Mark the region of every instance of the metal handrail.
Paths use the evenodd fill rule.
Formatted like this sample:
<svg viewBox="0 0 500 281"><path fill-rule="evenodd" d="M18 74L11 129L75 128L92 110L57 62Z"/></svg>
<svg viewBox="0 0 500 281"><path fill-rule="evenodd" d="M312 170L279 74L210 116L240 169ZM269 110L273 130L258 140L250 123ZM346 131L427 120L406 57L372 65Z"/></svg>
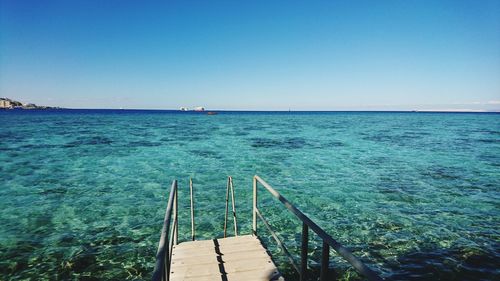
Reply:
<svg viewBox="0 0 500 281"><path fill-rule="evenodd" d="M227 183L226 196L225 217L224 226L224 238L226 238L227 234L228 211L229 195L230 191L231 192L233 220L234 226L234 236L238 236L237 224L237 220L235 202L235 197L234 193L233 180L231 176L229 176L228 179Z"/></svg>
<svg viewBox="0 0 500 281"><path fill-rule="evenodd" d="M157 252L155 268L153 274L152 281L169 281L170 267L172 258L173 246L178 244L178 187L177 180L173 180L164 219L164 223L162 228L160 240ZM237 220L236 213L235 199L233 181L230 175L228 179L226 194L226 207L224 229L224 237L226 237L227 231L229 193L231 193L232 208L234 227L235 236L238 236ZM190 177L189 184L190 191L191 231L191 238L194 242L195 238L194 201L193 182Z"/></svg>
<svg viewBox="0 0 500 281"><path fill-rule="evenodd" d="M160 240L156 256L156 261L155 268L153 274L152 281L158 281L169 280L169 275L171 262L171 258L173 246L177 244L178 239L177 200L177 182L175 179L172 184L167 206L164 219L164 223L162 228ZM170 229L172 213L174 216L173 227L169 235Z"/></svg>
<svg viewBox="0 0 500 281"><path fill-rule="evenodd" d="M193 189L193 185L192 178L189 179L190 195L190 202L191 220L191 227L192 237L192 241L195 241L195 230L194 211L194 200Z"/></svg>
<svg viewBox="0 0 500 281"><path fill-rule="evenodd" d="M284 244L279 238L273 230L268 222L263 216L260 211L261 210L257 210L257 214L264 224L271 234L273 238L274 238L278 245L282 250L288 258L291 263L291 264L297 272L301 272L300 271L293 257L288 250Z"/></svg>
<svg viewBox="0 0 500 281"><path fill-rule="evenodd" d="M261 218L270 232L281 247L284 247L270 227L269 225L260 212L257 205L257 183L259 183L276 198L292 213L303 222L302 232L301 255L301 264L299 273L301 281L305 281L307 277L307 261L308 239L309 228L313 230L323 241L322 257L320 277L320 281L326 281L329 263L329 247L333 248L337 253L345 259L355 268L357 272L363 275L369 280L374 280L379 281L383 279L365 265L346 248L334 239L315 223L310 219L267 183L258 176L257 175L253 177L253 222L252 226L253 234L257 236L257 217ZM295 269L297 270L295 263L292 263ZM287 256L292 260L291 256Z"/></svg>

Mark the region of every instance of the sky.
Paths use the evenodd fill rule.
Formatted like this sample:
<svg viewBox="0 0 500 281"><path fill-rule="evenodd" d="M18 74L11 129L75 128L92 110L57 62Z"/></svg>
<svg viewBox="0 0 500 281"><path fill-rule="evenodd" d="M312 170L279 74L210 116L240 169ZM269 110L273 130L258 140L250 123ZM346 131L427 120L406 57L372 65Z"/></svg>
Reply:
<svg viewBox="0 0 500 281"><path fill-rule="evenodd" d="M209 109L246 110L500 110L500 0L343 1L202 1L52 0L0 0L0 96L43 105L77 108L115 108L176 109L182 106L204 106Z"/></svg>

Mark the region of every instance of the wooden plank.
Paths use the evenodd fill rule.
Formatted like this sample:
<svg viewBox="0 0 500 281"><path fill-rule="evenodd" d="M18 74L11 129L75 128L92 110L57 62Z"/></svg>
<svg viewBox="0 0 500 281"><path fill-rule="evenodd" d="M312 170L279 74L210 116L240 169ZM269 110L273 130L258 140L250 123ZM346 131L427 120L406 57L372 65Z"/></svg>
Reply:
<svg viewBox="0 0 500 281"><path fill-rule="evenodd" d="M223 255L230 253L234 253L248 251L254 251L258 250L261 251L265 251L262 245L249 244L247 245L243 244L238 246L230 246L213 248L183 249L173 249L175 254L178 256L193 255L205 255L211 253Z"/></svg>
<svg viewBox="0 0 500 281"><path fill-rule="evenodd" d="M174 247L172 255L172 262L170 272L170 281L187 280L229 280L240 281L253 280L257 281L262 280L283 280L279 272L265 248L254 235L243 236L201 241L184 242Z"/></svg>
<svg viewBox="0 0 500 281"><path fill-rule="evenodd" d="M243 244L247 243L252 242L260 243L260 241L255 237L251 235L244 235L246 236L231 237L227 238L215 239L218 244L219 242L219 245L224 245ZM174 246L177 248L189 248L210 247L214 247L214 240L199 240L201 241L196 241L184 242L180 243Z"/></svg>
<svg viewBox="0 0 500 281"><path fill-rule="evenodd" d="M265 248L261 244L253 241L251 242L238 244L228 245L223 244L218 246L208 247L197 247L193 248L189 247L175 247L174 249L176 254L192 255L197 255L201 253L208 253L212 252L225 254L234 252L252 250L260 250Z"/></svg>
<svg viewBox="0 0 500 281"><path fill-rule="evenodd" d="M259 243L254 243L250 242L250 243L239 244L235 245L222 245L218 247L210 247L188 248L175 248L175 253L180 254L197 255L201 253L211 253L209 252L218 253L223 253L221 254L236 252L240 251L255 250L262 250L263 246Z"/></svg>
<svg viewBox="0 0 500 281"><path fill-rule="evenodd" d="M194 262L185 263L181 263L177 262L175 268L178 271L185 271L194 266L199 267L207 267L216 265L218 268L220 264L220 266L225 268L225 272L230 272L234 268L239 268L244 266L248 269L259 268L259 266L263 266L273 265L272 261L269 256L255 256L251 257L248 257L244 259L240 259L227 261L225 260L219 261L215 258L211 260L198 260Z"/></svg>
<svg viewBox="0 0 500 281"><path fill-rule="evenodd" d="M266 271L270 271L277 270L273 263L268 260L258 258L260 259L248 259L223 263L203 264L178 266L180 265L172 266L171 271L171 276L177 275L188 276L200 276L217 274L226 273L230 273L250 271L258 271L262 270Z"/></svg>
<svg viewBox="0 0 500 281"><path fill-rule="evenodd" d="M234 281L282 281L285 279L278 274L273 273L276 271L267 271L258 270L254 271L250 271L232 273L224 274L226 275L219 274L200 276L191 276L193 277L185 276L180 276L176 277L172 276L170 278L171 281L219 281L223 280Z"/></svg>
<svg viewBox="0 0 500 281"><path fill-rule="evenodd" d="M173 248L177 250L178 251L186 252L203 251L214 251L218 248L219 249L232 249L252 247L255 248L261 248L264 246L258 241L246 241L242 243L222 244L216 244L212 243L211 245L202 245L194 247L190 246L180 246L182 247L174 246Z"/></svg>
<svg viewBox="0 0 500 281"><path fill-rule="evenodd" d="M172 260L172 264L197 264L215 262L220 262L221 259L223 263L224 262L228 262L236 260L239 260L247 258L260 258L264 259L269 258L269 256L266 251L261 250L257 251L253 251L236 253L232 255L225 255L221 257L218 255L210 254L195 256L177 256Z"/></svg>

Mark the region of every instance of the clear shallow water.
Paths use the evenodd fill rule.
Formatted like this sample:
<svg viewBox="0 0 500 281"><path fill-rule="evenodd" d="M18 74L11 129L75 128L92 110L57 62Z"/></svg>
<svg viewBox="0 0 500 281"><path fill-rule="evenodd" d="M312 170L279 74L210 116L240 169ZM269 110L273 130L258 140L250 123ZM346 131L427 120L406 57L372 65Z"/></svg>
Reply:
<svg viewBox="0 0 500 281"><path fill-rule="evenodd" d="M0 111L0 248L0 279L78 280L150 279L169 189L172 179L180 180L180 239L189 239L190 232L187 185L189 176L194 178L197 214L197 237L222 237L226 175L232 175L235 183L240 233L251 233L251 177L258 174L381 275L390 280L491 280L500 278L500 114L387 113L221 113L215 116L166 112L122 111ZM299 258L300 224L260 189L260 203L263 212L294 254ZM353 271L332 252L331 265L342 279L357 279ZM289 274L290 268L261 225L261 232L282 271ZM317 271L321 243L312 238L310 255L312 269Z"/></svg>

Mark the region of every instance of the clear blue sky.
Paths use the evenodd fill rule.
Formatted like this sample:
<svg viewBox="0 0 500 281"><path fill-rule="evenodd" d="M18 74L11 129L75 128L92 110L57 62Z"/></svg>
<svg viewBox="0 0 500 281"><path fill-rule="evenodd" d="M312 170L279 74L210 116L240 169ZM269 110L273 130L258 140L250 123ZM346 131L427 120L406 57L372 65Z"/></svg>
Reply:
<svg viewBox="0 0 500 281"><path fill-rule="evenodd" d="M201 105L214 109L313 110L375 109L500 109L500 0L446 1L223 1L134 1L114 0L56 1L0 0L0 95L36 104L81 108L174 108Z"/></svg>

